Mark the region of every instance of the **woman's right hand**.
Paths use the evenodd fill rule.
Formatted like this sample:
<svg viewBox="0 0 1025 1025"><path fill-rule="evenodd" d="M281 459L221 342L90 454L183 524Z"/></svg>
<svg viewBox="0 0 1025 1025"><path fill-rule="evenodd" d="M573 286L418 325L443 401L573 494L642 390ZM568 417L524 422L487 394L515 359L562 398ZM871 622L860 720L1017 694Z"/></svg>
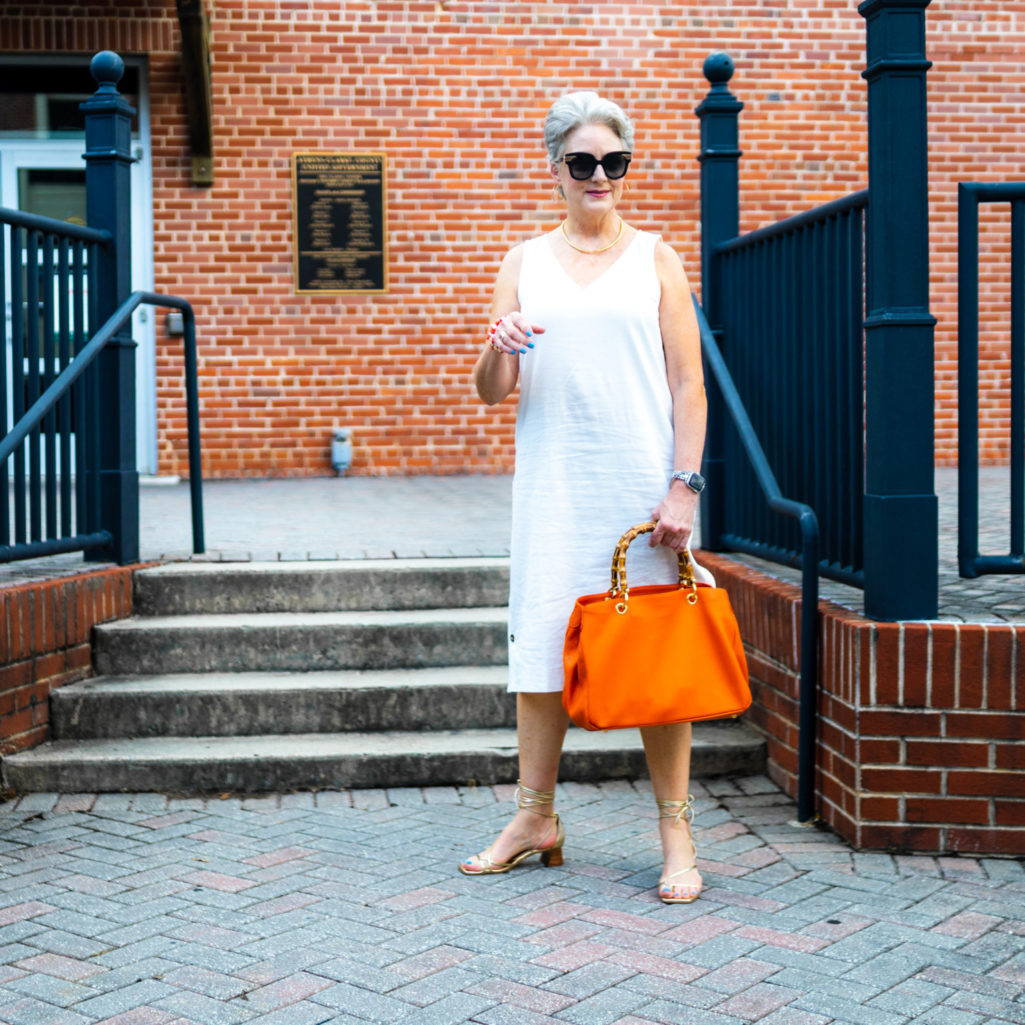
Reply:
<svg viewBox="0 0 1025 1025"><path fill-rule="evenodd" d="M489 345L492 350L510 355L525 354L534 347L533 336L544 333L544 328L530 322L520 311L514 311L498 319L489 333Z"/></svg>
<svg viewBox="0 0 1025 1025"><path fill-rule="evenodd" d="M512 248L503 259L496 283L490 311L494 330L489 329L487 340L474 368L473 379L478 396L489 406L504 401L514 390L518 382L521 354L527 353L533 345L533 337L544 332L542 327L532 324L518 308L518 286L523 250L523 243Z"/></svg>

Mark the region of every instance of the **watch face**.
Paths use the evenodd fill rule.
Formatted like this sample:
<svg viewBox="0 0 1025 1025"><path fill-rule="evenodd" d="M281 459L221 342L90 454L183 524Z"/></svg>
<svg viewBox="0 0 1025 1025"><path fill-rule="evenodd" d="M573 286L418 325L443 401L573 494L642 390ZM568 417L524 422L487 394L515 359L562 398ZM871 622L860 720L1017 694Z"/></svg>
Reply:
<svg viewBox="0 0 1025 1025"><path fill-rule="evenodd" d="M706 479L696 472L676 472L672 475L674 480L680 480L688 486L692 490L699 493L703 490L706 484Z"/></svg>

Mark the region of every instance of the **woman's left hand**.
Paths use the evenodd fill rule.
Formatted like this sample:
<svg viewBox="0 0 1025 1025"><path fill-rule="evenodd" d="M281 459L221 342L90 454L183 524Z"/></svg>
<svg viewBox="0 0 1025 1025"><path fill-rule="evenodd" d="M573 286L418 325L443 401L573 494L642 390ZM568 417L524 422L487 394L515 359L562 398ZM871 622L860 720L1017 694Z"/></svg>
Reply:
<svg viewBox="0 0 1025 1025"><path fill-rule="evenodd" d="M653 547L663 545L678 553L686 550L691 538L698 500L698 494L687 488L674 485L653 512L652 517L656 522L656 527L650 536L649 546Z"/></svg>

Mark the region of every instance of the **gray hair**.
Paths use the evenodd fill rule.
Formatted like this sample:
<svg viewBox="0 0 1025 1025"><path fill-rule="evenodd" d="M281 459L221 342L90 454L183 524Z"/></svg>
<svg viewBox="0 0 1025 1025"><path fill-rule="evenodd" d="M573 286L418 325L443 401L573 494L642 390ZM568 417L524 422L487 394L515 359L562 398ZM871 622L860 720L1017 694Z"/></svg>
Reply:
<svg viewBox="0 0 1025 1025"><path fill-rule="evenodd" d="M601 124L611 129L619 138L624 149L632 152L634 137L634 125L618 105L591 91L580 91L562 95L551 107L544 121L544 139L550 161L556 164L563 155L566 139L570 133L582 125Z"/></svg>

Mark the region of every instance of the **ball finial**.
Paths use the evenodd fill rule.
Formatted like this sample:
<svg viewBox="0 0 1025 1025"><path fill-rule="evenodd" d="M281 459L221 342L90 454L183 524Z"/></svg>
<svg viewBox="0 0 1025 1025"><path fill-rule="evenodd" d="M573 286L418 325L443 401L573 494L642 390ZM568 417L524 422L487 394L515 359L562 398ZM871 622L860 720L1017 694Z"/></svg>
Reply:
<svg viewBox="0 0 1025 1025"><path fill-rule="evenodd" d="M109 50L103 50L94 55L90 63L90 72L95 81L101 85L107 84L114 85L121 80L124 74L124 62L118 54Z"/></svg>
<svg viewBox="0 0 1025 1025"><path fill-rule="evenodd" d="M734 73L734 63L731 57L724 51L717 51L708 55L703 66L703 73L707 80L714 85L728 82Z"/></svg>

